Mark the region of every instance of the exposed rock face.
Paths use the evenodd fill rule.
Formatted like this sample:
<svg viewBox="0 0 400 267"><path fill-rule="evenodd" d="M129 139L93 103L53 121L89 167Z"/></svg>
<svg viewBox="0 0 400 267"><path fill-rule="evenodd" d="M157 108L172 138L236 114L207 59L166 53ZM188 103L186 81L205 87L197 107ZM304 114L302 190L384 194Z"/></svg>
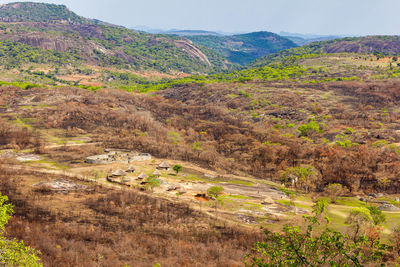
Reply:
<svg viewBox="0 0 400 267"><path fill-rule="evenodd" d="M38 47L45 50L53 50L63 52L67 51L67 50L72 48L76 48L76 43L72 42L71 40L67 40L60 38L52 38L41 36L37 36L37 34L33 33L28 35L22 36L14 36L13 41L21 42L22 43L33 46Z"/></svg>
<svg viewBox="0 0 400 267"><path fill-rule="evenodd" d="M182 40L178 40L174 41L175 46L182 49L184 51L191 56L199 59L203 62L211 66L211 64L208 59L206 55L198 48L194 45L193 45L191 41L187 39L180 39Z"/></svg>

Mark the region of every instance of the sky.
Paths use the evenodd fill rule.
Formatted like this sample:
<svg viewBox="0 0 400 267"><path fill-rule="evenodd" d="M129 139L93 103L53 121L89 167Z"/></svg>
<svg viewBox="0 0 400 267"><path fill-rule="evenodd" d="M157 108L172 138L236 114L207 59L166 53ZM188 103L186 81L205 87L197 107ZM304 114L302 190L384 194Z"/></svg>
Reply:
<svg viewBox="0 0 400 267"><path fill-rule="evenodd" d="M400 0L394 0L49 0L28 0L32 2L45 2L65 5L78 14L85 17L99 19L111 23L128 27L141 25L157 29L184 29L222 31L231 33L261 31L270 31L278 33L282 31L307 34L338 35L400 35ZM16 0L8 1L0 0L1 4L11 2L24 2Z"/></svg>

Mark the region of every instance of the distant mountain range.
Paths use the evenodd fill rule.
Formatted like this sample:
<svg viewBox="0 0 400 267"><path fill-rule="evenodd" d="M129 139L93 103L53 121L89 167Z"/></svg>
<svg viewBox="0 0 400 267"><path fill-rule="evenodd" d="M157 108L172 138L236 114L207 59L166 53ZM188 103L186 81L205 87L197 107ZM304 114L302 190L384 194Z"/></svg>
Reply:
<svg viewBox="0 0 400 267"><path fill-rule="evenodd" d="M281 35L265 31L242 34L228 35L226 33L200 30L171 30L167 31L155 30L156 34L144 32L152 30L143 26L134 30L93 19L88 19L75 14L63 5L25 2L0 5L0 64L9 68L14 68L29 63L50 63L72 65L77 66L86 64L103 67L113 67L126 70L137 71L154 71L170 74L207 74L238 69L245 65L254 66L264 65L281 56L309 53L335 53L339 52L400 54L400 42L399 37L387 36L373 36L358 38L346 38L336 39L341 36L306 35L293 33L281 32Z"/></svg>
<svg viewBox="0 0 400 267"><path fill-rule="evenodd" d="M44 51L35 49L36 53L45 55L50 50L63 53L63 58L75 64L87 63L96 65L122 67L127 69L140 70L152 69L165 73L210 73L237 68L239 64L243 65L265 55L285 49L296 47L295 43L286 38L270 32L260 32L227 36L223 33L198 30L180 30L160 31L154 30L155 34L144 32L145 28L133 30L93 19L88 19L76 14L63 5L26 2L18 2L0 5L0 19L1 25L0 40L12 42L4 45L9 50L19 46L14 43L24 44L27 51L29 46L38 48ZM49 57L42 57L41 62L48 61ZM25 62L31 58L26 55ZM16 60L21 64L21 58Z"/></svg>
<svg viewBox="0 0 400 267"><path fill-rule="evenodd" d="M300 46L306 45L310 43L322 41L326 41L343 38L346 37L351 37L353 36L337 35L328 35L308 34L293 33L281 31L279 34L291 40L295 43Z"/></svg>
<svg viewBox="0 0 400 267"><path fill-rule="evenodd" d="M3 56L2 60L5 64L18 65L32 61L31 51L35 51L35 61L42 62L48 62L52 57L47 56L49 51L57 51L64 60L68 59L68 64L87 64L103 66L113 66L121 68L136 70L155 70L160 72L169 73L181 72L186 73L209 73L229 68L230 63L225 63L225 59L217 53L210 50L201 50L188 39L175 36L157 35L130 30L123 27L114 25L97 20L87 19L72 12L64 5L24 2L0 5L0 40L5 50L10 51L9 55L15 55L7 60ZM15 49L22 49L21 44L26 54L21 54Z"/></svg>
<svg viewBox="0 0 400 267"><path fill-rule="evenodd" d="M197 45L207 47L220 54L231 62L243 65L247 64L265 55L277 52L281 50L297 47L295 43L286 38L270 32L256 32L252 33L228 36L206 35L197 35L185 36Z"/></svg>

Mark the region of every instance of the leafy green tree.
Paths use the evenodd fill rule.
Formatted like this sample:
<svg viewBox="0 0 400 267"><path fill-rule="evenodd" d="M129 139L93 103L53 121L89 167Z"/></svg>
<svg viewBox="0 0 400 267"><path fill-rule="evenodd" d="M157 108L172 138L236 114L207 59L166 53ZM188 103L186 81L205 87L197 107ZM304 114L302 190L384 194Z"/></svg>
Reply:
<svg viewBox="0 0 400 267"><path fill-rule="evenodd" d="M182 172L182 166L180 165L175 165L173 168L173 169L176 173L177 175L181 170Z"/></svg>
<svg viewBox="0 0 400 267"><path fill-rule="evenodd" d="M0 262L2 266L42 266L38 257L39 252L27 246L25 246L23 241L5 239L4 235L5 231L5 226L13 213L14 213L12 205L8 203L8 197L0 194L0 252Z"/></svg>
<svg viewBox="0 0 400 267"><path fill-rule="evenodd" d="M299 184L300 188L304 189L308 192L315 184L314 185L313 180L314 174L313 167L309 166L300 166L296 167L291 167L286 169L281 178L284 183L292 182L296 188Z"/></svg>
<svg viewBox="0 0 400 267"><path fill-rule="evenodd" d="M297 226L291 226L287 225L283 227L282 232L274 233L265 229L265 240L256 243L251 253L246 256L245 266L258 266L262 267L273 266L362 266L365 264L371 264L375 266L381 263L382 259L387 247L380 243L379 239L372 242L364 235L354 241L340 232L328 228L329 218L325 217L326 223L323 223L323 216L326 211L327 203L320 200L315 206L312 216L304 216L306 224L304 230ZM318 231L313 230L317 227Z"/></svg>
<svg viewBox="0 0 400 267"><path fill-rule="evenodd" d="M383 214L383 212L376 207L374 206L371 206L367 207L370 212L371 215L373 220L374 225L379 225L385 222L386 220L385 214Z"/></svg>
<svg viewBox="0 0 400 267"><path fill-rule="evenodd" d="M358 208L353 208L348 217L346 221L346 223L353 226L354 230L354 235L353 240L357 240L359 237L359 235L362 235L366 228L372 225L374 221L372 216L371 215L370 210L364 207L356 207Z"/></svg>
<svg viewBox="0 0 400 267"><path fill-rule="evenodd" d="M214 204L216 216L216 221L217 219L217 209L218 203L223 204L223 200L220 197L220 196L224 190L224 188L220 186L211 186L207 191L208 196L212 197L215 201Z"/></svg>

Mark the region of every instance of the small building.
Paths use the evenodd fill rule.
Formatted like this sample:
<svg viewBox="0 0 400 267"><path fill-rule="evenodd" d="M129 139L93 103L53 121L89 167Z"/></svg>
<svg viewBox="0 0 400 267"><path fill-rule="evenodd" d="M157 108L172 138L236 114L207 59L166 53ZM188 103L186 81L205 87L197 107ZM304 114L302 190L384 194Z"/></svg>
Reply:
<svg viewBox="0 0 400 267"><path fill-rule="evenodd" d="M157 169L153 172L153 176L156 177L160 177L162 175L160 171Z"/></svg>
<svg viewBox="0 0 400 267"><path fill-rule="evenodd" d="M142 180L146 179L147 177L147 176L143 171L137 178L137 179Z"/></svg>
<svg viewBox="0 0 400 267"><path fill-rule="evenodd" d="M136 170L131 164L126 170L127 173L134 173Z"/></svg>
<svg viewBox="0 0 400 267"><path fill-rule="evenodd" d="M170 165L166 162L165 161L161 162L158 166L157 169L162 170L166 170L167 172L170 168Z"/></svg>
<svg viewBox="0 0 400 267"><path fill-rule="evenodd" d="M112 173L112 177L119 177L128 175L128 173L120 169L117 170Z"/></svg>

